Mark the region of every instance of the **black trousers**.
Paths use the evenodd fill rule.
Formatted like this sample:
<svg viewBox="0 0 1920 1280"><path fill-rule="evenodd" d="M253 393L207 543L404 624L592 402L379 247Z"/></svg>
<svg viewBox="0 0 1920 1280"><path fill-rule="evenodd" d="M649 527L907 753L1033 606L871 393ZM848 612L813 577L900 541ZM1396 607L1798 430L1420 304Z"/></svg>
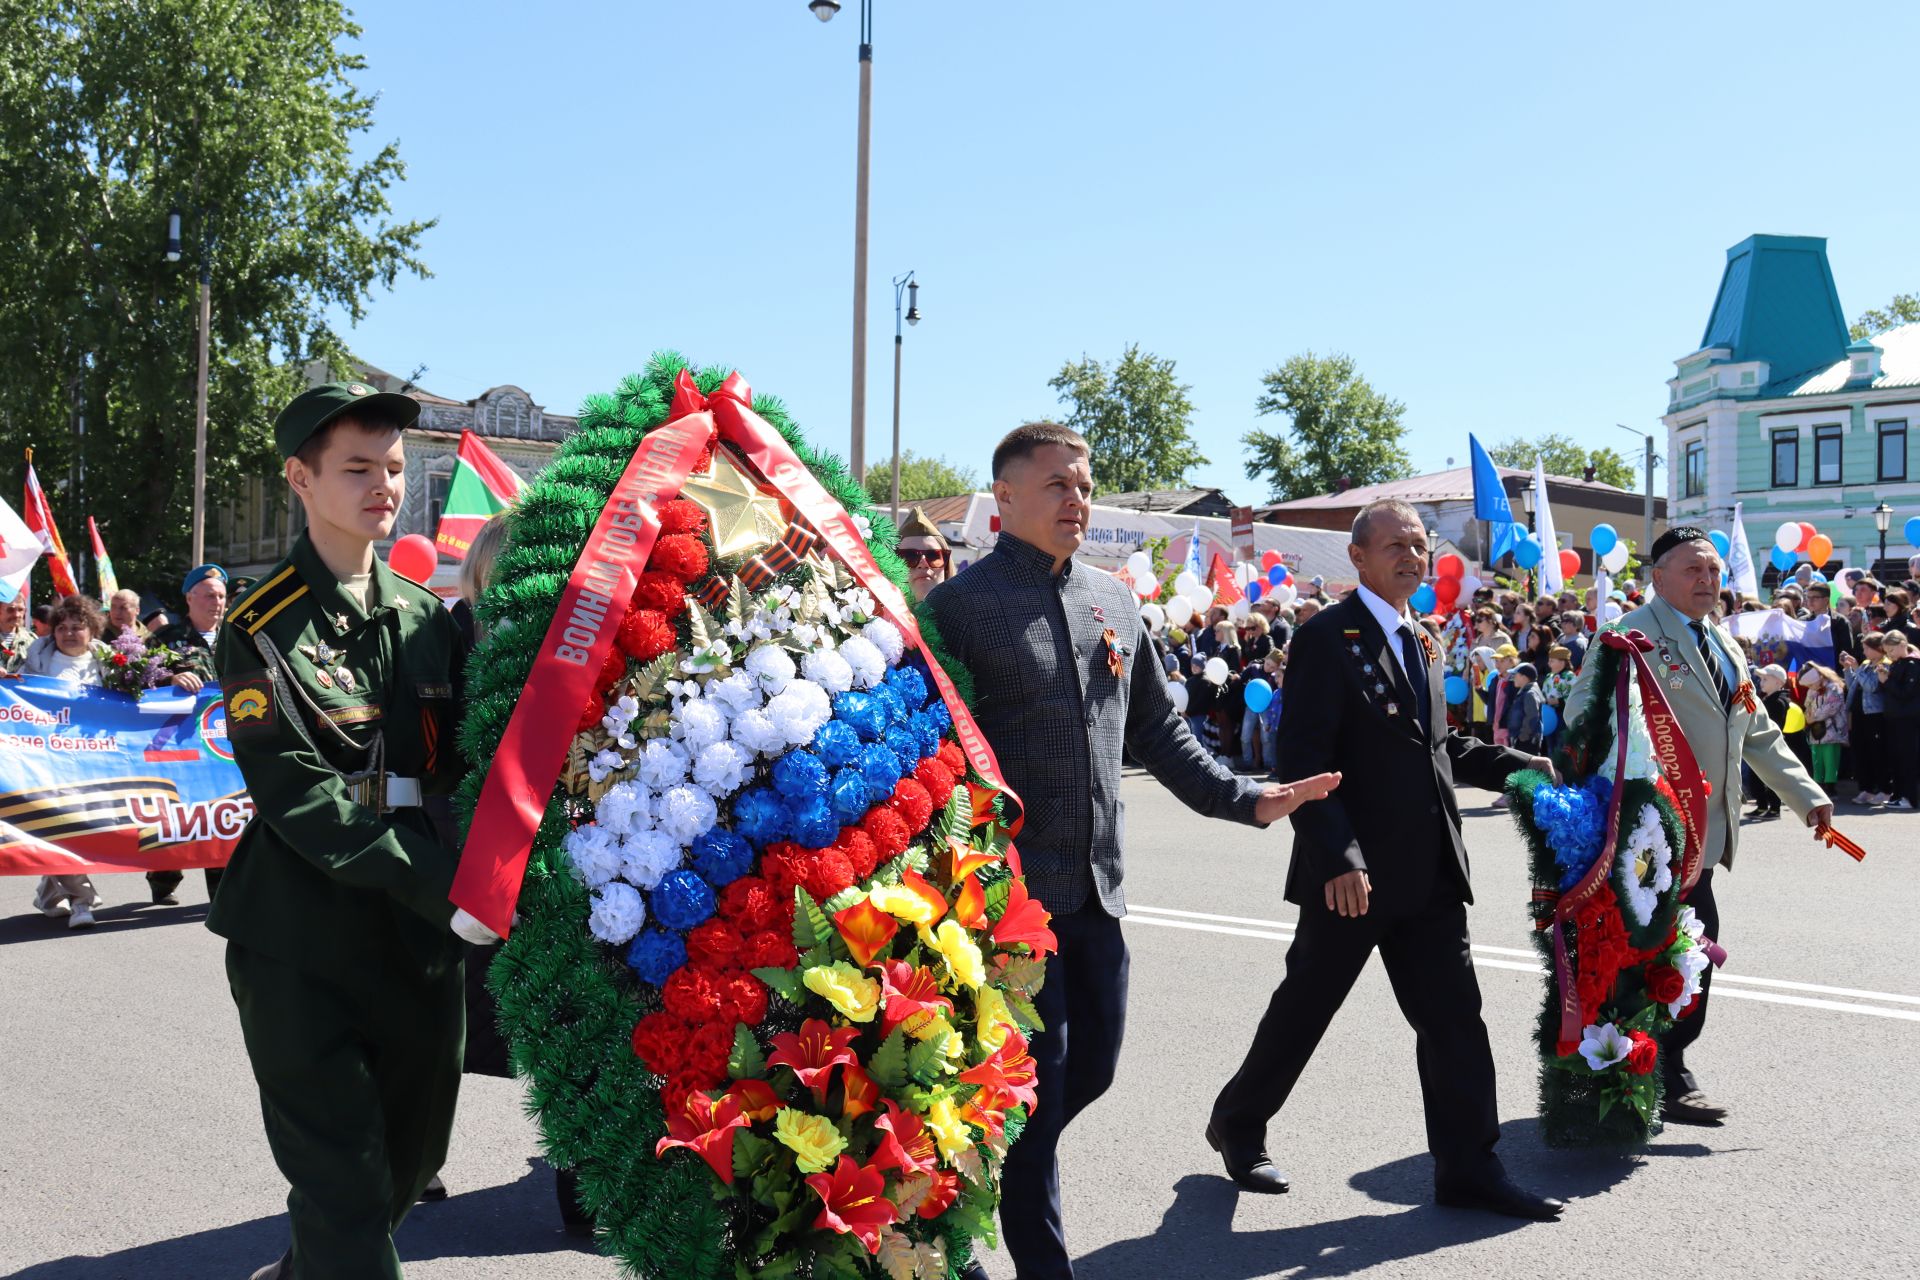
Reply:
<svg viewBox="0 0 1920 1280"><path fill-rule="evenodd" d="M1212 1117L1216 1130L1263 1138L1267 1123L1281 1110L1330 1023L1374 950L1378 949L1401 1010L1417 1036L1416 1057L1437 1181L1472 1182L1498 1175L1501 1167L1493 1149L1499 1138L1493 1057L1481 1014L1481 997L1472 963L1465 907L1452 884L1437 876L1435 896L1421 911L1395 917L1372 911L1362 917L1342 917L1317 898L1302 906L1295 939L1287 952L1286 971L1258 1027L1243 1064L1216 1099Z"/></svg>
<svg viewBox="0 0 1920 1280"><path fill-rule="evenodd" d="M1702 975L1702 987L1693 1011L1678 1021L1662 1040L1660 1058L1664 1068L1665 1086L1668 1097L1676 1097L1700 1086L1685 1064L1686 1051L1700 1036L1706 1016L1713 971L1710 965ZM1707 938L1720 942L1720 920L1713 891L1714 867L1704 871L1685 904L1692 907L1703 926Z"/></svg>
<svg viewBox="0 0 1920 1280"><path fill-rule="evenodd" d="M1887 717L1883 719L1892 786L1892 795L1895 800L1903 798L1920 808L1920 719Z"/></svg>
<svg viewBox="0 0 1920 1280"><path fill-rule="evenodd" d="M173 893L183 881L184 873L177 870L146 872L146 879L149 884L152 895L156 899ZM224 868L208 868L203 872L210 902L217 890Z"/></svg>
<svg viewBox="0 0 1920 1280"><path fill-rule="evenodd" d="M1850 722L1850 741L1853 753L1855 778L1862 792L1880 793L1891 789L1890 775L1887 767L1884 713L1861 713L1854 714Z"/></svg>
<svg viewBox="0 0 1920 1280"><path fill-rule="evenodd" d="M1021 1138L1011 1147L1002 1172L1001 1235L1022 1280L1070 1280L1073 1274L1062 1222L1057 1146L1066 1124L1108 1090L1114 1078L1124 1033L1130 959L1119 921L1108 915L1092 894L1081 908L1050 921L1060 950L1047 961L1045 982L1034 1004L1046 1029L1034 1034L1030 1046L1037 1074L1037 1105Z"/></svg>

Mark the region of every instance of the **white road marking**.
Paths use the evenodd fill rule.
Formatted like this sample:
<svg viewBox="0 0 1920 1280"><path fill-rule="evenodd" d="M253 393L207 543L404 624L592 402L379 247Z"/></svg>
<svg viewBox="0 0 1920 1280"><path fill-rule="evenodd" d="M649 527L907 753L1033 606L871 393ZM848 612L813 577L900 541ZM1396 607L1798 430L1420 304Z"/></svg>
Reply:
<svg viewBox="0 0 1920 1280"><path fill-rule="evenodd" d="M1753 986L1849 997L1856 1000L1920 1006L1920 996L1878 992L1785 980L1751 977L1721 972L1715 974L1715 989L1727 997L1920 1022L1920 1009L1890 1008L1744 988ZM1288 943L1293 942L1295 922L1215 914L1129 904L1128 922ZM1529 956L1533 953L1523 949L1473 944L1476 966L1539 974L1545 972L1538 963L1494 958L1500 956Z"/></svg>

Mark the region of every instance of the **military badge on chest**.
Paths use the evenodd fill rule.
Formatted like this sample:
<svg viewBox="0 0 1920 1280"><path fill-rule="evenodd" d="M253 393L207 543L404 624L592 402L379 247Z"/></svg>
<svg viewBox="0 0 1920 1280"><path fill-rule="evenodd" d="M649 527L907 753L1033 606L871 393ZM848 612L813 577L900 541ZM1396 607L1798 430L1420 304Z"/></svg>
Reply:
<svg viewBox="0 0 1920 1280"><path fill-rule="evenodd" d="M1397 718L1403 714L1396 697L1390 671L1381 665L1375 656L1370 656L1366 651L1361 632L1357 629L1345 629L1343 633L1345 650L1359 673L1363 694L1369 702L1387 716Z"/></svg>
<svg viewBox="0 0 1920 1280"><path fill-rule="evenodd" d="M319 641L313 644L305 644L297 647L313 666L314 678L322 687L331 688L337 687L349 694L357 692L357 679L345 663L345 654L324 641Z"/></svg>
<svg viewBox="0 0 1920 1280"><path fill-rule="evenodd" d="M1669 642L1663 637L1658 645L1661 666L1667 675L1669 687L1674 690L1680 690L1685 684L1684 676L1690 671L1690 664L1678 660L1671 651Z"/></svg>

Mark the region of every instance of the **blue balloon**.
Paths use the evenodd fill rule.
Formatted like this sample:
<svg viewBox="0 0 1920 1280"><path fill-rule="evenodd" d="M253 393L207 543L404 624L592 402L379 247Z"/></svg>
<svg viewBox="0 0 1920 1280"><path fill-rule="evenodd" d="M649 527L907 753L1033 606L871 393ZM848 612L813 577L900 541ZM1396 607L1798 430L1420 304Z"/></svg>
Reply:
<svg viewBox="0 0 1920 1280"><path fill-rule="evenodd" d="M1908 543L1920 549L1920 515L1909 519L1905 522L1904 530Z"/></svg>
<svg viewBox="0 0 1920 1280"><path fill-rule="evenodd" d="M1433 612L1437 605L1437 596L1433 587L1429 584L1422 584L1413 594L1409 602L1411 609L1418 614L1425 614Z"/></svg>
<svg viewBox="0 0 1920 1280"><path fill-rule="evenodd" d="M1618 533L1610 524L1600 523L1591 530L1590 545L1596 556L1603 556L1611 552L1618 543Z"/></svg>
<svg viewBox="0 0 1920 1280"><path fill-rule="evenodd" d="M1445 697L1449 704L1463 704L1467 702L1470 691L1470 686L1467 680L1459 675L1449 675L1444 682Z"/></svg>
<svg viewBox="0 0 1920 1280"><path fill-rule="evenodd" d="M1267 577L1268 584L1279 586L1286 580L1287 572L1286 567L1282 564L1277 564L1268 570Z"/></svg>
<svg viewBox="0 0 1920 1280"><path fill-rule="evenodd" d="M1250 603L1257 603L1264 593L1263 585L1260 581L1256 580L1248 583L1247 594Z"/></svg>
<svg viewBox="0 0 1920 1280"><path fill-rule="evenodd" d="M1543 734L1551 734L1556 730L1560 722L1558 713L1552 705L1543 705L1541 712L1541 730Z"/></svg>
<svg viewBox="0 0 1920 1280"><path fill-rule="evenodd" d="M1770 553L1770 560L1775 567L1783 572L1791 569L1798 563L1798 552L1784 551L1776 545Z"/></svg>
<svg viewBox="0 0 1920 1280"><path fill-rule="evenodd" d="M1243 691L1244 701L1247 709L1255 713L1263 712L1271 704L1274 694L1273 688L1265 679L1256 677L1246 682Z"/></svg>
<svg viewBox="0 0 1920 1280"><path fill-rule="evenodd" d="M1280 576L1280 584L1284 584L1290 581L1292 575L1289 568L1283 563L1275 567Z"/></svg>
<svg viewBox="0 0 1920 1280"><path fill-rule="evenodd" d="M1530 535L1515 547L1512 553L1515 562L1521 569L1532 569L1540 563L1542 556L1542 545Z"/></svg>
<svg viewBox="0 0 1920 1280"><path fill-rule="evenodd" d="M1821 572L1816 570L1810 575L1810 582L1824 584L1829 581L1825 575Z"/></svg>
<svg viewBox="0 0 1920 1280"><path fill-rule="evenodd" d="M1727 534L1719 530L1711 530L1709 534L1709 539L1723 560L1730 554L1730 540Z"/></svg>

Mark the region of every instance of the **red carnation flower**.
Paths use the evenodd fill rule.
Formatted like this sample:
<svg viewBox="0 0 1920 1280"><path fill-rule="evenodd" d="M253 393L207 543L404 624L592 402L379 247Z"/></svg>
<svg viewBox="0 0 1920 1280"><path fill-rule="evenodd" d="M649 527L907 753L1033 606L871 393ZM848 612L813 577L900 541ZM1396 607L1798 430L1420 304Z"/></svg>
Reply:
<svg viewBox="0 0 1920 1280"><path fill-rule="evenodd" d="M734 881L721 890L718 896L718 911L721 918L743 934L757 932L773 925L779 915L779 903L767 881L757 876L746 876Z"/></svg>
<svg viewBox="0 0 1920 1280"><path fill-rule="evenodd" d="M728 1077L727 1063L734 1041L734 1028L731 1020L710 1022L693 1030L687 1049L687 1067L684 1073L694 1079L708 1081L702 1088L716 1087Z"/></svg>
<svg viewBox="0 0 1920 1280"><path fill-rule="evenodd" d="M743 938L733 923L720 918L710 918L690 931L686 938L687 953L691 961L717 973L725 971L737 965Z"/></svg>
<svg viewBox="0 0 1920 1280"><path fill-rule="evenodd" d="M671 574L651 570L640 575L631 603L633 608L655 610L670 618L678 617L686 608L685 585Z"/></svg>
<svg viewBox="0 0 1920 1280"><path fill-rule="evenodd" d="M710 441L697 457L692 469L692 474L700 474L708 472L712 466L716 446Z"/></svg>
<svg viewBox="0 0 1920 1280"><path fill-rule="evenodd" d="M885 802L886 806L900 816L910 835L918 834L926 828L931 815L933 804L929 792L915 778L907 777L898 781L891 797Z"/></svg>
<svg viewBox="0 0 1920 1280"><path fill-rule="evenodd" d="M807 868L806 852L794 843L782 841L769 844L764 851L759 869L766 882L773 897L779 902L792 903L793 888L804 881Z"/></svg>
<svg viewBox="0 0 1920 1280"><path fill-rule="evenodd" d="M662 535L699 535L707 530L707 514L695 501L687 499L676 499L667 503L660 511L659 516Z"/></svg>
<svg viewBox="0 0 1920 1280"><path fill-rule="evenodd" d="M910 834L900 816L888 808L876 807L865 816L859 825L875 844L880 860L889 860L898 856L905 850L910 839Z"/></svg>
<svg viewBox="0 0 1920 1280"><path fill-rule="evenodd" d="M823 902L853 885L855 878L853 867L845 854L832 847L810 852L806 859L806 871L802 883L816 902Z"/></svg>
<svg viewBox="0 0 1920 1280"><path fill-rule="evenodd" d="M1648 969L1646 976L1646 989L1650 998L1658 1004L1670 1004L1681 996L1685 989L1685 976L1670 965L1659 965Z"/></svg>
<svg viewBox="0 0 1920 1280"><path fill-rule="evenodd" d="M957 742L948 739L942 743L937 753L937 758L948 767L957 781L964 778L967 764L965 756Z"/></svg>
<svg viewBox="0 0 1920 1280"><path fill-rule="evenodd" d="M745 973L733 975L725 984L723 1002L730 1017L751 1027L759 1025L765 1018L768 1010L768 996L766 987L757 978Z"/></svg>
<svg viewBox="0 0 1920 1280"><path fill-rule="evenodd" d="M688 534L674 534L661 536L655 544L648 567L671 575L683 582L688 582L706 575L709 565L709 559L705 548L698 538Z"/></svg>
<svg viewBox="0 0 1920 1280"><path fill-rule="evenodd" d="M662 1000L667 1011L689 1023L702 1025L723 1017L721 988L713 973L703 966L689 963L671 975L662 989Z"/></svg>
<svg viewBox="0 0 1920 1280"><path fill-rule="evenodd" d="M742 963L747 969L766 968L790 969L798 965L799 955L791 940L791 925L784 931L769 929L755 934L747 940L741 952Z"/></svg>
<svg viewBox="0 0 1920 1280"><path fill-rule="evenodd" d="M623 660L628 659L638 662L648 662L674 648L677 639L674 629L664 613L651 609L636 608L628 612L620 627L616 638L617 648Z"/></svg>
<svg viewBox="0 0 1920 1280"><path fill-rule="evenodd" d="M955 783L951 769L936 757L926 757L916 766L913 776L927 792L934 807L943 809L949 802Z"/></svg>
<svg viewBox="0 0 1920 1280"><path fill-rule="evenodd" d="M576 723L576 732L586 732L600 725L606 713L607 707L604 695L601 691L597 690L589 694Z"/></svg>
<svg viewBox="0 0 1920 1280"><path fill-rule="evenodd" d="M1629 1031L1628 1035L1632 1046L1624 1063L1626 1071L1631 1074L1642 1076L1650 1074L1656 1065L1658 1050L1657 1042L1651 1037L1640 1031Z"/></svg>
<svg viewBox="0 0 1920 1280"><path fill-rule="evenodd" d="M859 828L849 826L842 829L834 845L847 857L857 879L863 881L872 875L879 862L879 852L871 837Z"/></svg>
<svg viewBox="0 0 1920 1280"><path fill-rule="evenodd" d="M609 649L596 681L597 688L604 694L625 677L627 669L627 657L617 644Z"/></svg>
<svg viewBox="0 0 1920 1280"><path fill-rule="evenodd" d="M693 1080L684 1076L675 1076L664 1081L660 1090L664 1114L670 1116L682 1116L686 1114L687 1099L693 1094L704 1091L698 1088Z"/></svg>
<svg viewBox="0 0 1920 1280"><path fill-rule="evenodd" d="M683 1048L692 1029L668 1012L658 1011L643 1017L632 1032L633 1051L656 1076L672 1077L684 1064Z"/></svg>

